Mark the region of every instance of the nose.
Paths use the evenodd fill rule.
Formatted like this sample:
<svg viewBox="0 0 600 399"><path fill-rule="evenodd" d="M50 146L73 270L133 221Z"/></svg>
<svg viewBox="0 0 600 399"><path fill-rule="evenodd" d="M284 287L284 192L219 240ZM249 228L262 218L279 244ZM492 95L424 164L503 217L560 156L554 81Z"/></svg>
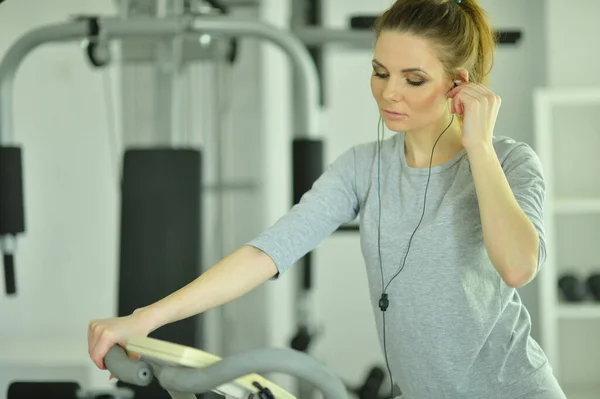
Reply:
<svg viewBox="0 0 600 399"><path fill-rule="evenodd" d="M403 96L403 92L399 87L399 82L395 81L396 80L389 79L386 83L383 91L382 96L384 100L389 102L396 103L402 100Z"/></svg>

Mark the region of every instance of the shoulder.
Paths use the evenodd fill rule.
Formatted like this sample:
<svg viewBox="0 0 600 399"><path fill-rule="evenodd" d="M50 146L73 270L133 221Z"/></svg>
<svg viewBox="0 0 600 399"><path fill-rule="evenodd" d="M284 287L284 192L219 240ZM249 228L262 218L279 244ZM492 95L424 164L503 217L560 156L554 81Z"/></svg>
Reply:
<svg viewBox="0 0 600 399"><path fill-rule="evenodd" d="M538 155L530 145L524 142L518 141L510 137L504 136L494 136L493 141L494 148L500 162L505 173L510 173L525 166L529 169L534 169L541 172L542 168L541 162Z"/></svg>

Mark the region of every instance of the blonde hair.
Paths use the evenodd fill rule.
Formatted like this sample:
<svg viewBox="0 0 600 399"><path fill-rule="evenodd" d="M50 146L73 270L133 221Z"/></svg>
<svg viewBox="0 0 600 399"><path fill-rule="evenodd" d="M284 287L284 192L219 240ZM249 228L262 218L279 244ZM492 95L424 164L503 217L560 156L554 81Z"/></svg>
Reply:
<svg viewBox="0 0 600 399"><path fill-rule="evenodd" d="M431 40L435 47L447 74L450 79L455 79L454 71L458 68L465 68L469 73L469 81L486 85L489 81L489 75L494 63L494 53L497 38L490 24L487 14L478 4L476 0L463 0L458 2L454 0L396 0L394 4L377 19L373 26L378 38L383 31L391 31L411 34Z"/></svg>

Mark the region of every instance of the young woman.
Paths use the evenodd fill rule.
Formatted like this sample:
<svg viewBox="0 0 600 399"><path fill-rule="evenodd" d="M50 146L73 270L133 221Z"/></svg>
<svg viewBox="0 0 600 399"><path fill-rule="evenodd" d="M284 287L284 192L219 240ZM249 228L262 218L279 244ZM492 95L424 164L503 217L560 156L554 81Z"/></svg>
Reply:
<svg viewBox="0 0 600 399"><path fill-rule="evenodd" d="M89 354L98 367L104 368L103 357L114 343L123 344L131 334L146 335L159 327L205 311L239 297L286 270L340 226L359 217L361 242L379 335L392 382L399 386L405 399L556 399L565 397L540 346L530 337L531 319L515 289L533 280L546 256L543 225L544 178L538 158L529 145L493 135L501 100L485 85L493 63L495 38L486 16L475 0L398 0L377 21L371 88L383 122L396 135L350 148L336 160L290 212L248 244L233 252L183 289L126 317L90 321Z"/></svg>

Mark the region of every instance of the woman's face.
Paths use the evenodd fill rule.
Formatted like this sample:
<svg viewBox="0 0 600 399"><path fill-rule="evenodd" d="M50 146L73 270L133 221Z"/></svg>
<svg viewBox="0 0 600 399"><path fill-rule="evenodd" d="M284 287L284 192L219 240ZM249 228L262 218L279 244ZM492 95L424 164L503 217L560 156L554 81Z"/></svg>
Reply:
<svg viewBox="0 0 600 399"><path fill-rule="evenodd" d="M433 49L426 40L409 34L385 31L380 34L376 44L373 62L373 74L371 80L371 89L381 114L389 130L397 132L406 132L423 129L439 120L444 114L448 108L448 101L445 95L453 86L453 81L446 76L442 63L438 59Z"/></svg>

